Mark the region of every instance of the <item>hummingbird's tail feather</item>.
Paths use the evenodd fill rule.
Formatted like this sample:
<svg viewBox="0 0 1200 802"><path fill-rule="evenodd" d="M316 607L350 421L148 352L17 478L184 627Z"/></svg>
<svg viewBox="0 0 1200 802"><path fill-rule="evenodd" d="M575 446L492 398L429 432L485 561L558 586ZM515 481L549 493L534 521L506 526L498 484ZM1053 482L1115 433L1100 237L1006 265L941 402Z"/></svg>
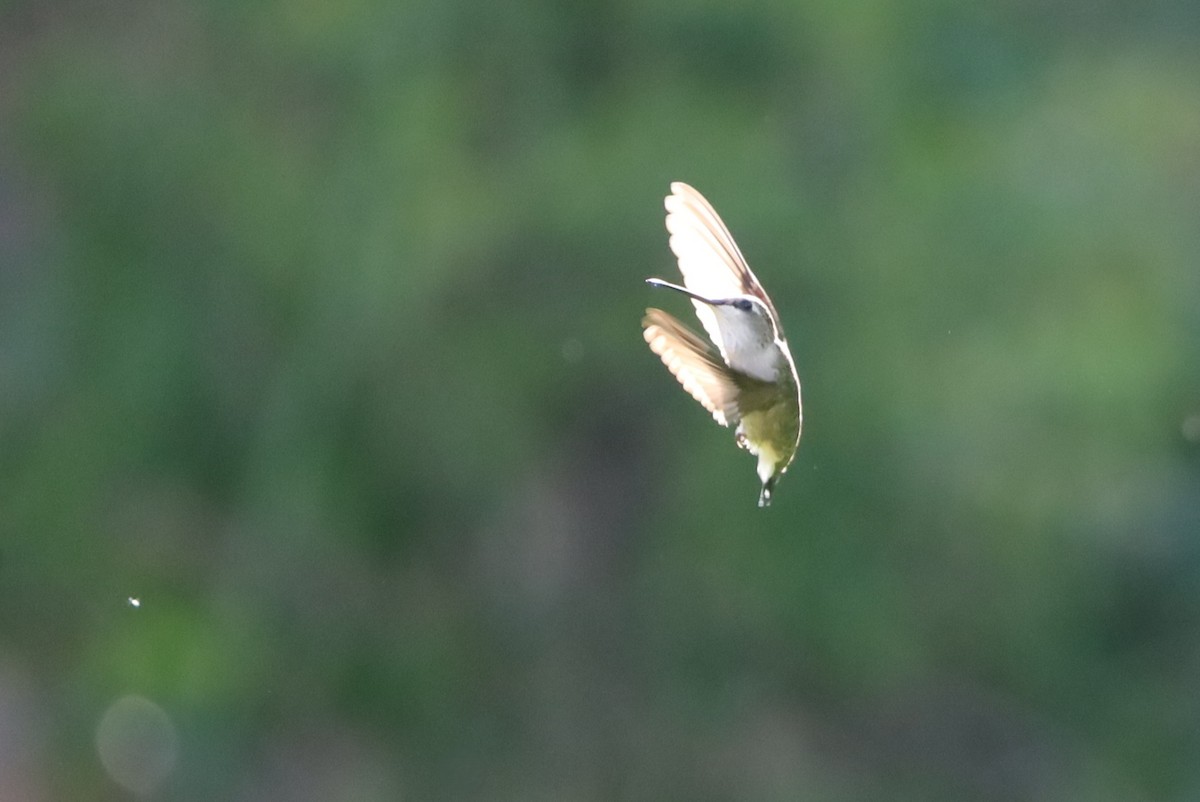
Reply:
<svg viewBox="0 0 1200 802"><path fill-rule="evenodd" d="M777 476L772 476L767 481L762 484L758 501L758 507L762 508L770 505L774 486L777 480Z"/></svg>
<svg viewBox="0 0 1200 802"><path fill-rule="evenodd" d="M711 349L705 341L670 314L658 309L650 308L643 319L644 339L685 390L707 409L718 423L724 426L734 425L741 419L738 404L739 388L726 365Z"/></svg>

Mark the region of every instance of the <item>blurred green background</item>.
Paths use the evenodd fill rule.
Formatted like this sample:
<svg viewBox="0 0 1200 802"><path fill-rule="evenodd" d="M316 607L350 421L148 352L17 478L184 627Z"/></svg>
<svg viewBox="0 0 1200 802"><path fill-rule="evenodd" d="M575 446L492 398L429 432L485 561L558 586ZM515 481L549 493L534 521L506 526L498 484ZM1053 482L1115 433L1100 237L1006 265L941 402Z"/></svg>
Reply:
<svg viewBox="0 0 1200 802"><path fill-rule="evenodd" d="M6 800L1192 800L1200 796L1200 22L1193 2L901 3L548 2L18 2L0 7L0 797ZM677 277L662 220L669 181L695 184L723 215L781 312L804 385L806 436L770 510L757 510L754 463L676 384L642 342L638 319L648 303L691 317L685 302L644 286L645 276Z"/></svg>

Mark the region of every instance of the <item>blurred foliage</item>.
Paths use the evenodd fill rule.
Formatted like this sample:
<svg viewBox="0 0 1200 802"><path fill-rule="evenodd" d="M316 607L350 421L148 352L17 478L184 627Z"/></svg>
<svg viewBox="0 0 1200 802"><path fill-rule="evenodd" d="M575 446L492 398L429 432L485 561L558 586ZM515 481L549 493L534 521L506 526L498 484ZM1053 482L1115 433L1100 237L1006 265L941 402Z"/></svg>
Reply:
<svg viewBox="0 0 1200 802"><path fill-rule="evenodd" d="M1200 21L1191 2L916 3L432 2L17 2L0 8L0 791L3 799L570 800L653 799L1186 800L1200 792L1200 269ZM674 274L660 204L671 179L692 182L722 213L781 310L804 385L806 436L770 511L757 510L753 463L672 381L641 341L638 320L646 303L672 304L641 281Z"/></svg>

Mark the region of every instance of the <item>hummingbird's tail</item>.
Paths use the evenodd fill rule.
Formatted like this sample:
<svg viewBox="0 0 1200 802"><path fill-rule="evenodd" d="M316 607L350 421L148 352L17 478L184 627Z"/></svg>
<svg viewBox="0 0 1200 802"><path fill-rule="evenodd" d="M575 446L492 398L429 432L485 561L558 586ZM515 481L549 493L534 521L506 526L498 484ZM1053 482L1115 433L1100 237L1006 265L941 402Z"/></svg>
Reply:
<svg viewBox="0 0 1200 802"><path fill-rule="evenodd" d="M762 508L770 506L772 493L777 480L777 476L771 476L762 485L758 502L758 507Z"/></svg>

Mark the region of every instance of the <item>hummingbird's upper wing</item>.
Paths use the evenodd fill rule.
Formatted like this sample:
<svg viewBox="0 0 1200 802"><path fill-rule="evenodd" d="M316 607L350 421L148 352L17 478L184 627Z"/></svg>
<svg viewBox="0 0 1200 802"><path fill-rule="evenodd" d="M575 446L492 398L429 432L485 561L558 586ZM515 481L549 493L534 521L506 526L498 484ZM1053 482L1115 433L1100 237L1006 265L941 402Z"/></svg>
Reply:
<svg viewBox="0 0 1200 802"><path fill-rule="evenodd" d="M773 305L742 255L736 243L717 213L700 193L685 183L675 182L671 184L672 194L665 198L666 228L670 233L670 246L675 255L686 286L695 293L710 298L728 298L740 295L755 295L763 301L777 320ZM716 316L709 305L693 300L698 318L723 356L727 355Z"/></svg>
<svg viewBox="0 0 1200 802"><path fill-rule="evenodd" d="M705 407L719 424L724 426L736 424L740 419L738 400L739 389L730 374L729 369L711 350L708 344L673 316L659 309L649 308L643 320L644 338L654 353L658 355L683 388Z"/></svg>

